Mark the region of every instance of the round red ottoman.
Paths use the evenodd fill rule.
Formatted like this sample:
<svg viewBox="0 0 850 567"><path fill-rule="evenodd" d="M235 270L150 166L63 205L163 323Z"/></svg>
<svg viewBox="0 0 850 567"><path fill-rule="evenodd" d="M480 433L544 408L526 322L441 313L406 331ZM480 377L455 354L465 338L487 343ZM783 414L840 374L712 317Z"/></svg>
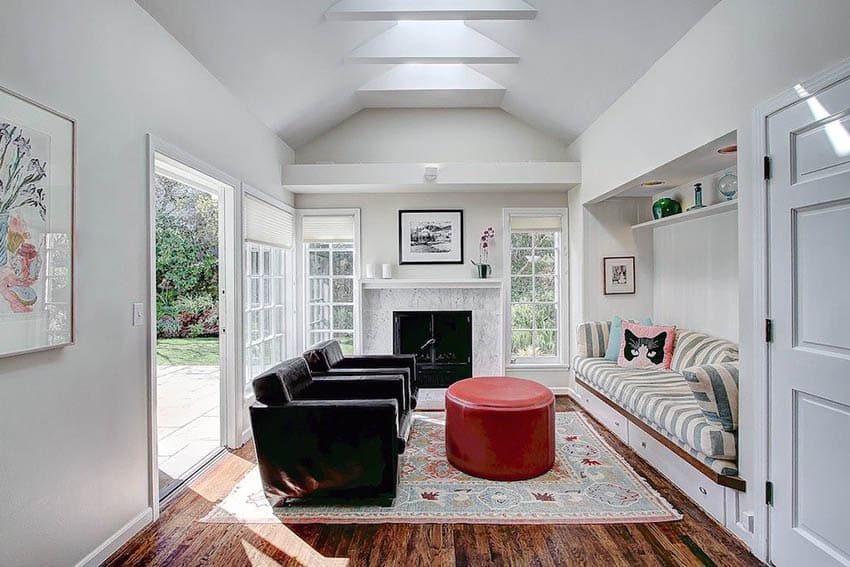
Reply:
<svg viewBox="0 0 850 567"><path fill-rule="evenodd" d="M549 389L533 381L509 377L476 377L459 381L450 386L446 393L446 451L449 462L461 471L474 476L495 480L521 480L538 476L548 471L554 463L555 453L554 443L555 429L554 396Z"/></svg>

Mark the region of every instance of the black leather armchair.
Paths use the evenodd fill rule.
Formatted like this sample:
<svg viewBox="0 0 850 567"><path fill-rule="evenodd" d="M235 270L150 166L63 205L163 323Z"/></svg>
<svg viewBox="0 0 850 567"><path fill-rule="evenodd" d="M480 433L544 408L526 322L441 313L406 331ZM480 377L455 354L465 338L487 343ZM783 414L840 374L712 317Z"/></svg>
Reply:
<svg viewBox="0 0 850 567"><path fill-rule="evenodd" d="M318 499L359 498L388 503L395 497L399 474L398 457L405 445L399 434L402 418L400 408L404 398L404 382L402 376L356 377L337 377L314 382L303 357L286 361L255 379L253 385L257 402L249 408L256 452L265 495L274 506L301 499Z"/></svg>
<svg viewBox="0 0 850 567"><path fill-rule="evenodd" d="M415 356L411 354L399 355L364 355L344 356L338 341L331 339L319 343L313 346L304 353L304 357L307 361L313 376L319 378L330 376L355 375L383 375L402 374L405 378L407 393L408 409L416 408L419 387L417 381Z"/></svg>

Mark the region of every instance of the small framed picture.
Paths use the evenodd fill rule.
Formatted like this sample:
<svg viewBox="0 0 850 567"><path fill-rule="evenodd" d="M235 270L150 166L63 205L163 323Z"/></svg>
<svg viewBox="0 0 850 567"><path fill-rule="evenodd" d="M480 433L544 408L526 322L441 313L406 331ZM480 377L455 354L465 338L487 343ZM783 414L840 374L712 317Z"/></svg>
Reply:
<svg viewBox="0 0 850 567"><path fill-rule="evenodd" d="M399 264L463 264L463 210L399 210Z"/></svg>
<svg viewBox="0 0 850 567"><path fill-rule="evenodd" d="M630 294L634 294L636 289L635 282L635 256L627 256L623 257L603 257L604 295Z"/></svg>

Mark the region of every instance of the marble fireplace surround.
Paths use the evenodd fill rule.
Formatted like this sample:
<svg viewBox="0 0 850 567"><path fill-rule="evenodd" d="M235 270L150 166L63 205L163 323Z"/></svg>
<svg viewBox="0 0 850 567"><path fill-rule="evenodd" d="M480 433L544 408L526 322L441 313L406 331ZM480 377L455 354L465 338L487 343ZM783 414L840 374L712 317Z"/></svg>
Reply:
<svg viewBox="0 0 850 567"><path fill-rule="evenodd" d="M499 287L398 287L376 288L364 287L362 294L362 322L363 352L367 354L390 353L393 349L393 311L472 311L472 326L473 376L503 375L502 346L502 306L501 293Z"/></svg>

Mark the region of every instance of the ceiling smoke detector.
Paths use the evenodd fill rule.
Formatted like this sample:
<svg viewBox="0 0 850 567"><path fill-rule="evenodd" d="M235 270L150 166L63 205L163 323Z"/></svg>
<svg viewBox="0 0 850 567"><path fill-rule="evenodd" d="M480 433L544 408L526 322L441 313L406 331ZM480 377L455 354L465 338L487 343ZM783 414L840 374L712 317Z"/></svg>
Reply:
<svg viewBox="0 0 850 567"><path fill-rule="evenodd" d="M424 179L429 182L433 182L437 180L439 169L437 166L426 166L424 172Z"/></svg>

